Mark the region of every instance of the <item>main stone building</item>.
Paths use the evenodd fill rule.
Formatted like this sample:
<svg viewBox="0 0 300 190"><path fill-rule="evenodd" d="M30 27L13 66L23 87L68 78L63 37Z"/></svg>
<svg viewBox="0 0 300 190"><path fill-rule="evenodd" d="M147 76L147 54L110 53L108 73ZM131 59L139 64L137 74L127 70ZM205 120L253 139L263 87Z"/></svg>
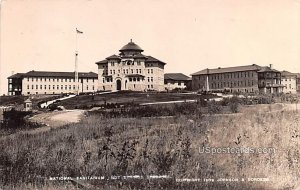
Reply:
<svg viewBox="0 0 300 190"><path fill-rule="evenodd" d="M132 41L132 40L120 49L119 55L112 55L103 60L95 63L98 65L98 90L122 90L145 91L153 90L158 91L164 91L164 69L165 63L151 56L147 56L142 53L144 50Z"/></svg>

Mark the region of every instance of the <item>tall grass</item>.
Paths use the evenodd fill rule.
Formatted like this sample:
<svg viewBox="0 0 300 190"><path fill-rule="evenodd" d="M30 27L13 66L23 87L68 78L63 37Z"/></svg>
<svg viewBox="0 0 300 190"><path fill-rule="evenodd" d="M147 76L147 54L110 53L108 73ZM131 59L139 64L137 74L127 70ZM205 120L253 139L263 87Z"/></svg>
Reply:
<svg viewBox="0 0 300 190"><path fill-rule="evenodd" d="M235 189L251 187L276 189L287 188L292 188L299 184L295 176L300 176L299 165L300 156L298 148L300 140L300 119L298 113L284 111L273 113L257 113L226 116L215 115L207 116L191 114L179 115L177 117L156 119L146 118L126 118L122 117L108 118L98 114L90 115L78 124L72 124L62 128L35 135L20 135L0 142L0 184L10 187L27 184L37 185L47 183L46 179L50 177L65 176L75 177L80 176L104 176L109 177L115 175L167 175L177 178L203 178L266 177L270 178L271 182L261 183L191 183L187 185L168 181L160 184L165 188L183 188L188 187L196 189L200 188L221 187ZM273 154L199 154L199 148L204 146L217 147L274 147L277 151ZM156 188L158 184L145 180L134 184L134 188ZM91 181L95 186L104 187L113 183L109 181ZM117 183L120 188L129 189L133 184Z"/></svg>

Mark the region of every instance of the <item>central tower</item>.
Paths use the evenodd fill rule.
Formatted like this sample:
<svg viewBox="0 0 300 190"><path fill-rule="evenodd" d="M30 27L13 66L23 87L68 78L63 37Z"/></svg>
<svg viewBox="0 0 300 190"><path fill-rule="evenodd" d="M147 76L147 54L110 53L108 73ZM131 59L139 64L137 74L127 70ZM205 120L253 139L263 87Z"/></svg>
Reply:
<svg viewBox="0 0 300 190"><path fill-rule="evenodd" d="M122 47L119 51L119 55L112 55L101 61L95 63L98 65L98 90L113 90L111 91L120 90L145 91L150 90L160 91L164 90L164 67L165 63L151 56L147 56L141 53L145 51L131 40L130 42Z"/></svg>

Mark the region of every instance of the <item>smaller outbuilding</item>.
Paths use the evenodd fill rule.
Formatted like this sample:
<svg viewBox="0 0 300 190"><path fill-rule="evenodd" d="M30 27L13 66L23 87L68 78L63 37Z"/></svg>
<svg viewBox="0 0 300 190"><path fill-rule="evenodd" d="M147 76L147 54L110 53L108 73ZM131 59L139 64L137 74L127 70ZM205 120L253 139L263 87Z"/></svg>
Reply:
<svg viewBox="0 0 300 190"><path fill-rule="evenodd" d="M297 75L296 73L292 73L287 71L282 71L281 74L281 84L284 85L283 89L283 93L288 93L293 94L297 93Z"/></svg>
<svg viewBox="0 0 300 190"><path fill-rule="evenodd" d="M32 102L28 97L28 99L24 101L24 110L27 111L31 111L32 109Z"/></svg>
<svg viewBox="0 0 300 190"><path fill-rule="evenodd" d="M181 89L185 89L189 90L191 89L192 79L189 77L181 73L167 73L165 74L164 75L164 82L165 90L170 91L168 90Z"/></svg>

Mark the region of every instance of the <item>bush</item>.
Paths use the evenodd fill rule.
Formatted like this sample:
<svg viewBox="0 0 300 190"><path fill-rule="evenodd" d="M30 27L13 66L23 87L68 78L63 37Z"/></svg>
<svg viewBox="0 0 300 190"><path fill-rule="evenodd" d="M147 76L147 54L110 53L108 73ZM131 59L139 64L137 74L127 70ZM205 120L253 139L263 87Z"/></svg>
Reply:
<svg viewBox="0 0 300 190"><path fill-rule="evenodd" d="M222 110L222 106L218 104L214 101L210 101L212 102L208 102L208 112L209 114L213 114L220 113Z"/></svg>

